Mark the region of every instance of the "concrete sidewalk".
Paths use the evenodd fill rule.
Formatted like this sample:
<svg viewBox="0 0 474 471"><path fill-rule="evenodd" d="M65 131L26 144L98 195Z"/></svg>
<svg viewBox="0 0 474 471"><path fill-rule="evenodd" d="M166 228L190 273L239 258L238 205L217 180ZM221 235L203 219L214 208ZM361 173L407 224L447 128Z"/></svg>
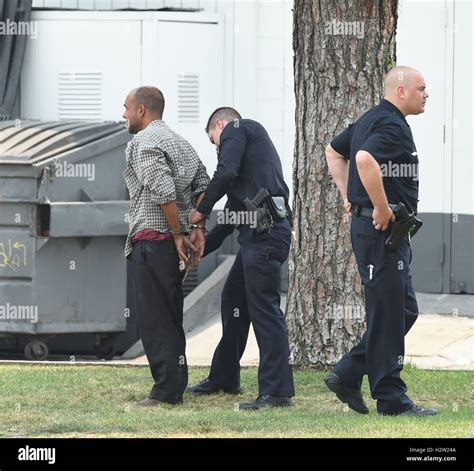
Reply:
<svg viewBox="0 0 474 471"><path fill-rule="evenodd" d="M466 317L451 317L436 315L420 315L414 326L407 336L406 341L406 361L424 369L474 370L474 320ZM220 339L221 333L221 320L216 316L199 329L190 333L187 345L187 356L189 365L198 366L209 366L215 348ZM258 348L252 328L242 362L242 366L253 366L258 365Z"/></svg>
<svg viewBox="0 0 474 471"><path fill-rule="evenodd" d="M474 370L474 319L467 317L423 314L419 316L417 321L406 338L406 361L424 369L470 370ZM215 349L220 339L222 330L220 316L216 315L187 334L187 358L189 366L209 366ZM251 328L246 350L241 362L241 366L257 366L259 358L258 353L258 348L253 329ZM147 357L143 356L132 360L128 360L127 363L134 364L147 364ZM287 298L282 298L282 308L283 310ZM118 360L113 363L126 363Z"/></svg>
<svg viewBox="0 0 474 471"><path fill-rule="evenodd" d="M416 323L406 337L406 351L407 361L420 368L429 369L474 370L474 318L436 315L420 315Z"/></svg>

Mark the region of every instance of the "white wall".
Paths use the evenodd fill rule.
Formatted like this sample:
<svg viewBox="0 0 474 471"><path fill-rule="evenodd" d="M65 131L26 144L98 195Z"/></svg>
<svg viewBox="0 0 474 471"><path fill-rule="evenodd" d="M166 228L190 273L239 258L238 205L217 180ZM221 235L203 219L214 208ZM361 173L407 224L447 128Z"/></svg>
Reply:
<svg viewBox="0 0 474 471"><path fill-rule="evenodd" d="M281 157L285 176L291 195L294 133L294 114L292 40L292 0L180 0L176 1L162 0L33 0L33 7L100 9L107 10L121 8L149 9L167 7L192 8L200 8L209 13L218 13L224 15L224 77L215 77L224 83L224 101L221 105L228 105L237 108L243 116L258 120L266 127ZM207 168L211 176L214 169ZM209 115L213 110L212 106L207 111ZM203 128L207 119L203 116Z"/></svg>
<svg viewBox="0 0 474 471"><path fill-rule="evenodd" d="M474 6L472 2L456 2L453 14L453 37L454 45L452 99L452 118L451 122L452 134L452 142L450 147L452 162L452 214L474 214L474 122L473 118L474 108L473 80L474 76L474 53L473 32Z"/></svg>
<svg viewBox="0 0 474 471"><path fill-rule="evenodd" d="M469 0L440 0L436 1L402 0L399 7L399 16L397 36L397 53L398 63L415 67L424 74L429 95L425 111L422 115L408 117L414 136L420 161L420 212L474 214L473 183L473 96L472 92L473 74L473 43L472 38L473 6Z"/></svg>
<svg viewBox="0 0 474 471"><path fill-rule="evenodd" d="M127 8L146 9L154 9L166 7L191 8L205 8L214 11L217 0L211 1L189 0L181 0L176 1L170 0L33 0L33 7L64 8L94 9L97 10L101 9L106 10Z"/></svg>

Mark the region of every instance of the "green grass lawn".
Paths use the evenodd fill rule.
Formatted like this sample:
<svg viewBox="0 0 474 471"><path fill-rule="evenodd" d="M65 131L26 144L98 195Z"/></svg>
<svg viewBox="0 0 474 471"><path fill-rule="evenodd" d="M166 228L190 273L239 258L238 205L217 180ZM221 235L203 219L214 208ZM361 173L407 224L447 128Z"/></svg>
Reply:
<svg viewBox="0 0 474 471"><path fill-rule="evenodd" d="M296 395L294 408L265 410L257 412L238 411L235 406L239 402L252 400L257 396L256 368L242 369L242 383L245 389L244 394L236 397L222 394L198 398L186 393L184 406L143 408L133 404L146 396L152 386L148 367L75 366L54 366L6 364L0 366L0 437L349 437L468 437L474 433L473 372L435 371L420 370L407 366L402 376L409 386L410 396L421 405L438 407L440 412L439 416L424 418L403 418L383 417L376 415L375 402L369 399L367 382L363 388L371 413L365 417L345 408L323 384L325 373L308 370L295 370ZM190 368L190 384L206 376L208 369Z"/></svg>

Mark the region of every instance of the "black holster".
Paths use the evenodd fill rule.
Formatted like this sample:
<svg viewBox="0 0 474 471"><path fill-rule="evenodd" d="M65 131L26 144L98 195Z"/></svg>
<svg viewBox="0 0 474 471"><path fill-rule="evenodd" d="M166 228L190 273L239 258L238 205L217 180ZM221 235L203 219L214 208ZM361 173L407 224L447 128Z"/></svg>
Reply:
<svg viewBox="0 0 474 471"><path fill-rule="evenodd" d="M272 197L266 188L261 188L256 195L251 201L248 197L243 201L247 211L252 211L257 213L255 231L257 234L266 231L270 231L273 226L274 221L282 221L289 216L288 209L284 198L280 196Z"/></svg>
<svg viewBox="0 0 474 471"><path fill-rule="evenodd" d="M408 237L411 239L418 231L422 225L422 221L415 216L414 213L408 213L406 206L402 203L395 205L389 204L396 218L390 235L385 242L385 245L390 249L396 249L400 244L404 238Z"/></svg>

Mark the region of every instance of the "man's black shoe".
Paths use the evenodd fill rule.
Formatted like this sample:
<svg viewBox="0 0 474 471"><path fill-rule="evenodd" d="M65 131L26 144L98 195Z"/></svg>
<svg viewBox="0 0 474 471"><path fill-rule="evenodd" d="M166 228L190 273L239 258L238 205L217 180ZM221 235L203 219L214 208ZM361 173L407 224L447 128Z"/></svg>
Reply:
<svg viewBox="0 0 474 471"><path fill-rule="evenodd" d="M223 388L210 381L208 377L197 384L190 386L186 389L187 392L197 394L205 395L216 394L222 391L226 393L236 395L240 394L244 391L240 386L234 389Z"/></svg>
<svg viewBox="0 0 474 471"><path fill-rule="evenodd" d="M238 406L240 410L258 410L269 407L288 407L293 405L291 397L279 397L268 395L261 395L253 402L246 403L242 403Z"/></svg>
<svg viewBox="0 0 474 471"><path fill-rule="evenodd" d="M421 417L434 416L438 414L438 413L437 409L423 408L414 404L411 408L407 410L397 414L391 414L395 416L416 417Z"/></svg>
<svg viewBox="0 0 474 471"><path fill-rule="evenodd" d="M324 380L327 387L333 392L334 392L339 400L344 403L347 403L349 408L361 414L368 414L369 410L362 397L361 391L353 389L347 388L336 374L330 373Z"/></svg>

